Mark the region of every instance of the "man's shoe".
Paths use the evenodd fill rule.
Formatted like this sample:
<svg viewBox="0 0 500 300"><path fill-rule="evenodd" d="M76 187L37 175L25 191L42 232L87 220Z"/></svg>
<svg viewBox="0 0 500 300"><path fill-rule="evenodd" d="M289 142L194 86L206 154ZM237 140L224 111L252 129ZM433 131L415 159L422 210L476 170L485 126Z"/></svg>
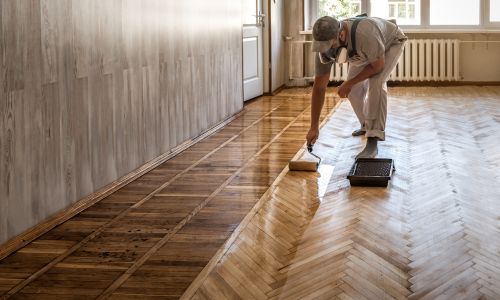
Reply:
<svg viewBox="0 0 500 300"><path fill-rule="evenodd" d="M362 129L358 129L352 132L352 136L361 136L365 134L366 132L366 131Z"/></svg>

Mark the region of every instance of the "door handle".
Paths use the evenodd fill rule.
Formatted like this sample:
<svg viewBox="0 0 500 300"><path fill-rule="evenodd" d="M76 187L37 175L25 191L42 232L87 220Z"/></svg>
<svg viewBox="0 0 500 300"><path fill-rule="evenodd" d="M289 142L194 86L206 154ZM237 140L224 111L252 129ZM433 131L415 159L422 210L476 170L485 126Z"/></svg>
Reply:
<svg viewBox="0 0 500 300"><path fill-rule="evenodd" d="M257 15L252 15L255 16L257 19L257 23L263 27L265 26L264 23L264 18L266 15L260 12L259 11Z"/></svg>

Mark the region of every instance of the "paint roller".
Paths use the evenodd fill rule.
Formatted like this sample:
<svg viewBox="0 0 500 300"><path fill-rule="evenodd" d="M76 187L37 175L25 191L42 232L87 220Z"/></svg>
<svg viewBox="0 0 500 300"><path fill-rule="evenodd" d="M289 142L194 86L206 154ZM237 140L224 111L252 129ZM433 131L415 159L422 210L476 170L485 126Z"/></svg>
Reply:
<svg viewBox="0 0 500 300"><path fill-rule="evenodd" d="M294 171L317 171L318 167L321 162L321 158L313 153L312 152L313 148L313 144L308 144L307 147L308 152L318 160L319 161L303 160L293 160L289 162L289 170Z"/></svg>

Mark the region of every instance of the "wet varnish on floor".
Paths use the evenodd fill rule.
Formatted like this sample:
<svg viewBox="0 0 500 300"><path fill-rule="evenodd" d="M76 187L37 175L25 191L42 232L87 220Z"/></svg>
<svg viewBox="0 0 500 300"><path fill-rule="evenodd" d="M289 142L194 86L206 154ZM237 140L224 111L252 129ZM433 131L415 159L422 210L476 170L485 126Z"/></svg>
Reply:
<svg viewBox="0 0 500 300"><path fill-rule="evenodd" d="M263 97L246 105L243 112L227 126L71 219L50 231L0 262L0 294L5 297L33 299L88 299L109 297L118 299L159 297L164 299L179 298L286 166L288 162L303 145L310 114L310 89L284 90L276 97ZM329 114L340 99L328 96L324 115Z"/></svg>
<svg viewBox="0 0 500 300"><path fill-rule="evenodd" d="M288 172L286 164L301 148L309 124L310 104L310 89L286 90L274 97L265 97L246 106L244 113L228 126L36 240L0 262L0 293L13 299L89 299L100 298L123 299L221 299L500 299L500 131L500 87L451 87L447 88L392 88L389 92L389 108L386 141L379 143L379 157L394 158L396 170L388 188L350 187L346 176L364 142L364 138L350 136L358 123L348 103L344 101L326 121L314 150L324 159L319 172ZM331 88L324 116L333 109L337 101Z"/></svg>

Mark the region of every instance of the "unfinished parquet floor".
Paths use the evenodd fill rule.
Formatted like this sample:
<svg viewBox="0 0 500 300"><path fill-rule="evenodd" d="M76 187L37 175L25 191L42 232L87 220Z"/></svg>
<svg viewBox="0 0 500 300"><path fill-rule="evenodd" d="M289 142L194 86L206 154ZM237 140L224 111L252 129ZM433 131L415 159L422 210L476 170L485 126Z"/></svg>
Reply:
<svg viewBox="0 0 500 300"><path fill-rule="evenodd" d="M275 97L266 97L247 106L245 113L221 130L14 253L0 262L0 295L13 299L214 299L500 299L500 121L500 87L453 87L449 88L390 88L387 140L380 143L379 156L395 158L396 170L388 188L351 187L345 177L365 139L349 135L357 123L348 103L342 103L321 130L321 136L314 150L323 157L323 165L319 173L286 171L286 163L302 147L309 120L309 89L286 90ZM330 110L335 106L335 99L330 96L327 105Z"/></svg>
<svg viewBox="0 0 500 300"><path fill-rule="evenodd" d="M289 172L271 187L239 234L220 256L215 258L191 286L184 298L203 299L500 299L500 88L461 87L457 88L391 88L387 140L380 144L379 157L395 158L396 171L388 188L351 187L346 177L355 155L363 148L363 139L350 137L350 133L357 123L348 103L343 103L322 130L316 149L325 163L335 167L325 193L317 193L325 187L320 178L331 175L321 171L317 174Z"/></svg>

